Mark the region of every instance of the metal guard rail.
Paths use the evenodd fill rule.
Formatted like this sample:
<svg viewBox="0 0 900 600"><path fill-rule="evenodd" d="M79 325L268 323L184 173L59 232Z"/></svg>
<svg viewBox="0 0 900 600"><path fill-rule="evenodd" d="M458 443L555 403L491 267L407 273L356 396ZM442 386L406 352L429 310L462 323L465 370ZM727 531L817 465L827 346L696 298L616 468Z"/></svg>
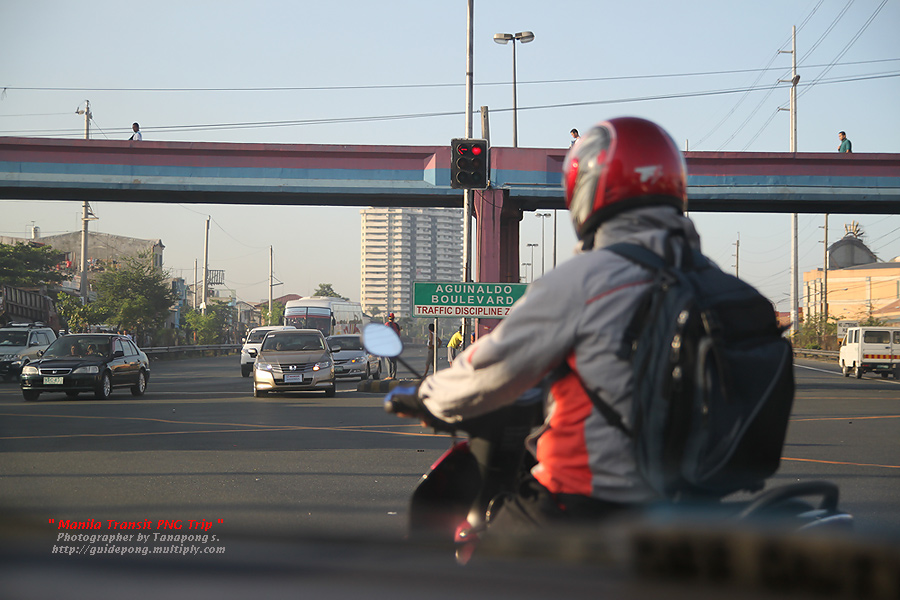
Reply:
<svg viewBox="0 0 900 600"><path fill-rule="evenodd" d="M154 355L174 353L185 352L226 351L235 351L240 350L242 346L239 344L221 344L217 345L187 345L160 347L154 347L140 348L147 356Z"/></svg>
<svg viewBox="0 0 900 600"><path fill-rule="evenodd" d="M816 350L800 348L794 348L793 351L795 357L819 358L837 361L839 358L839 351Z"/></svg>

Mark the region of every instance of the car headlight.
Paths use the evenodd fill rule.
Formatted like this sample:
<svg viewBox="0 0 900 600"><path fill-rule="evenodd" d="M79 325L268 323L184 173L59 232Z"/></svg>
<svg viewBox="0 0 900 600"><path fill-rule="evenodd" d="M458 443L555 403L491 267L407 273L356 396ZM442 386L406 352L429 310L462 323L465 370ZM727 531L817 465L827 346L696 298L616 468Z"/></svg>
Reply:
<svg viewBox="0 0 900 600"><path fill-rule="evenodd" d="M359 363L363 361L363 359L359 357L357 357L350 360L351 363Z"/></svg>
<svg viewBox="0 0 900 600"><path fill-rule="evenodd" d="M85 366L77 368L73 370L73 374L98 374L99 370L98 366L94 365L90 366Z"/></svg>
<svg viewBox="0 0 900 600"><path fill-rule="evenodd" d="M22 374L25 375L35 375L39 373L38 368L34 366L28 365L23 368Z"/></svg>
<svg viewBox="0 0 900 600"><path fill-rule="evenodd" d="M326 359L326 360L316 363L313 368L313 371L317 371L323 369L325 369L331 367L331 361Z"/></svg>
<svg viewBox="0 0 900 600"><path fill-rule="evenodd" d="M273 369L273 365L269 363L262 362L258 362L256 363L255 364L257 369L261 370L272 371Z"/></svg>

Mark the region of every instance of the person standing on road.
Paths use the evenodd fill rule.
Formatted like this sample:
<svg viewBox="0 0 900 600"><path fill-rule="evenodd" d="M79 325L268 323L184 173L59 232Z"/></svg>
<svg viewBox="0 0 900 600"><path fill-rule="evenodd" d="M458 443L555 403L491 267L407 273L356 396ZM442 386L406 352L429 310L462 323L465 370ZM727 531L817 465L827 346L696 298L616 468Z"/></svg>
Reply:
<svg viewBox="0 0 900 600"><path fill-rule="evenodd" d="M850 140L846 137L846 133L843 131L839 131L839 138L841 141L838 150L839 153L852 153L852 144Z"/></svg>
<svg viewBox="0 0 900 600"><path fill-rule="evenodd" d="M691 220L684 215L687 199L685 159L670 136L654 122L628 116L599 123L570 148L563 165L564 196L579 242L578 254L535 281L499 326L463 351L451 366L425 379L419 387L395 389L398 403L422 407L425 421L435 418L454 424L511 405L525 392L546 380L545 423L528 441L537 462L530 475L492 516L487 535L515 534L549 526L599 521L613 514L656 500L657 495L639 473L630 438L601 414L585 390L592 389L619 414L631 414L633 378L629 355L621 351L627 328L654 278L646 269L604 247L621 242L633 243L678 262L685 246L700 251L700 239Z"/></svg>
<svg viewBox="0 0 900 600"><path fill-rule="evenodd" d="M390 313L388 319L385 325L393 329L398 336L400 336L401 326L396 322L394 313ZM392 379L396 378L397 366L397 361L396 357L388 357L389 365L389 378Z"/></svg>
<svg viewBox="0 0 900 600"><path fill-rule="evenodd" d="M454 333L450 339L447 346L448 352L448 363L452 363L456 355L459 351L463 343L462 326L460 326L457 332Z"/></svg>
<svg viewBox="0 0 900 600"><path fill-rule="evenodd" d="M434 324L430 323L428 326L427 343L427 353L425 369L423 374L423 378L427 376L429 372L429 369L433 369L434 363L436 344L440 346L441 340L436 337Z"/></svg>
<svg viewBox="0 0 900 600"><path fill-rule="evenodd" d="M134 122L132 127L133 131L132 135L129 139L133 141L142 141L142 136L138 122Z"/></svg>

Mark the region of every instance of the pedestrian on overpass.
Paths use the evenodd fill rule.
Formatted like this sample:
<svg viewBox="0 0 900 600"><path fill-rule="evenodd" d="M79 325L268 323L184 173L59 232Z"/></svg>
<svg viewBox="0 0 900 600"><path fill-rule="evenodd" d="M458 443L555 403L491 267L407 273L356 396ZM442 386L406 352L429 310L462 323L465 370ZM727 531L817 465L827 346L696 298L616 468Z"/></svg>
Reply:
<svg viewBox="0 0 900 600"><path fill-rule="evenodd" d="M839 153L852 153L852 144L850 140L846 137L846 133L844 131L840 131L839 134L840 144L838 149Z"/></svg>
<svg viewBox="0 0 900 600"><path fill-rule="evenodd" d="M129 139L132 141L142 141L142 135L139 124L135 121L133 124L133 134Z"/></svg>

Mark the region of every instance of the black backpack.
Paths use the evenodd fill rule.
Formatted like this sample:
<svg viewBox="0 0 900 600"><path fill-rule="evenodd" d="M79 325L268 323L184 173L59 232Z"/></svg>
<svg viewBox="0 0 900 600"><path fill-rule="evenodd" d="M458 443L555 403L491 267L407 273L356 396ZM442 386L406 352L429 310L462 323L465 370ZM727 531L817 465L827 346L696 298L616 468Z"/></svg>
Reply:
<svg viewBox="0 0 900 600"><path fill-rule="evenodd" d="M718 498L740 490L757 491L778 468L794 394L792 347L779 326L772 304L752 286L721 270L685 243L680 267L642 247L622 242L605 248L653 271L654 280L628 327L619 356L632 362L634 383L631 415L626 426L623 417L591 390L585 388L595 405L610 423L622 429L633 440L638 468L647 482L662 496L671 500Z"/></svg>

